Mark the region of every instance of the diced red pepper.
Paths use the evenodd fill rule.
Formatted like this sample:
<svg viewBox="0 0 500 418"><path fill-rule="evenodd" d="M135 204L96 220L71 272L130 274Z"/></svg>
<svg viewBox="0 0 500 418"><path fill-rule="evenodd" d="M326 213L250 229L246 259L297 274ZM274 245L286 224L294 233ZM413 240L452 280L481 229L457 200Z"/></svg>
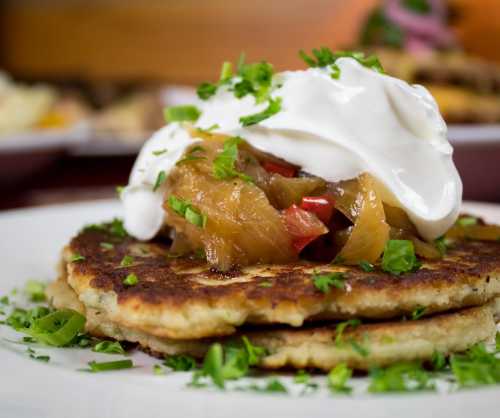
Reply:
<svg viewBox="0 0 500 418"><path fill-rule="evenodd" d="M267 172L272 173L276 173L281 175L285 177L295 177L296 175L296 168L292 166L288 165L281 164L270 161L265 161L262 165Z"/></svg>
<svg viewBox="0 0 500 418"><path fill-rule="evenodd" d="M332 196L328 195L324 195L320 196L307 196L303 197L300 206L301 209L314 213L323 223L328 224L333 214L335 202Z"/></svg>
<svg viewBox="0 0 500 418"><path fill-rule="evenodd" d="M299 254L303 249L303 248L320 236L328 233L328 229L318 218L314 213L303 210L294 204L287 209L283 211L283 215L287 229L292 237L292 245Z"/></svg>

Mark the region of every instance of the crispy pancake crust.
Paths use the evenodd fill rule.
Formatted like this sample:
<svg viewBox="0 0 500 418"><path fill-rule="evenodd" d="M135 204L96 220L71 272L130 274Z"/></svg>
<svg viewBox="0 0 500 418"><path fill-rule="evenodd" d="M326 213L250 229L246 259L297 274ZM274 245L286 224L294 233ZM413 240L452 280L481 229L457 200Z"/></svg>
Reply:
<svg viewBox="0 0 500 418"><path fill-rule="evenodd" d="M225 273L212 272L202 260L167 258L168 246L158 242L141 243L131 238L119 239L103 231L85 231L73 239L64 252L63 257L67 266L68 282L86 307L105 313L111 322L162 338L189 339L233 334L241 324L279 323L300 326L306 321L352 318L386 319L408 315L417 308L424 306L426 315L464 307L482 305L500 294L500 243L472 241L460 244L442 260L427 262L415 273L394 276L380 271L368 273L359 268L326 264L298 263L282 265L257 265ZM325 294L314 287L312 276L315 271L319 273L344 272L347 279L345 290L333 289ZM140 281L134 286L125 286L122 281L130 273L136 274ZM125 255L132 255L135 262L130 266L121 268L120 263ZM86 259L76 262L70 261L73 254L81 254ZM101 242L115 243L113 249L102 249Z"/></svg>
<svg viewBox="0 0 500 418"><path fill-rule="evenodd" d="M429 360L435 351L447 354L464 351L476 343L492 338L495 334L495 323L493 317L493 304L461 310L414 321L391 321L378 323L362 324L355 328L346 328L340 341L336 342L336 326L306 326L300 329L280 326L254 330L240 330L238 334L220 339L200 339L184 340L160 338L109 320L106 314L91 308L86 310L63 277L50 285L47 291L51 303L58 308L72 307L87 315L87 330L95 335L102 336L139 343L143 349L158 356L178 354L188 354L199 358L203 357L211 344L216 341L224 343L240 341L241 335L245 335L256 345L266 348L268 353L262 360L258 367L269 369L288 367L300 369L312 367L327 371L344 361L349 367L361 370L366 370L374 366L386 366L400 361ZM353 341L364 350L364 354L354 348Z"/></svg>

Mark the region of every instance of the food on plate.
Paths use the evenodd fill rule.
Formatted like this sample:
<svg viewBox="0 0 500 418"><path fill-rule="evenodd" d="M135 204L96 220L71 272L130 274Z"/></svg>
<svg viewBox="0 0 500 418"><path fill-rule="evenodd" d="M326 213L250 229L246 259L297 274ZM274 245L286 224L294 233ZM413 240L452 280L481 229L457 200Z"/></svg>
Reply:
<svg viewBox="0 0 500 418"><path fill-rule="evenodd" d="M217 83L204 83L198 88L199 104L170 107L165 112L168 123L145 144L131 172L129 184L119 192L124 205L124 221L85 226L63 250L60 277L46 291L56 309L73 309L87 316L86 328L89 333L136 343L155 354L205 356L205 365L222 361L223 350L233 350L237 340L245 344L247 366L332 369L346 367L366 370L372 366L390 366L402 361L423 362L471 349L495 336L496 298L500 297L500 228L469 215L459 215L463 188L453 162L445 124L428 90L386 75L378 59L354 52L335 52L325 48L301 54L309 69L276 73L269 62L224 64ZM207 367L217 386L224 385Z"/></svg>
<svg viewBox="0 0 500 418"><path fill-rule="evenodd" d="M7 135L21 132L52 129L62 129L69 128L89 116L89 108L77 97L60 93L54 88L47 85L40 85L28 86L13 82L6 74L0 72L0 135Z"/></svg>

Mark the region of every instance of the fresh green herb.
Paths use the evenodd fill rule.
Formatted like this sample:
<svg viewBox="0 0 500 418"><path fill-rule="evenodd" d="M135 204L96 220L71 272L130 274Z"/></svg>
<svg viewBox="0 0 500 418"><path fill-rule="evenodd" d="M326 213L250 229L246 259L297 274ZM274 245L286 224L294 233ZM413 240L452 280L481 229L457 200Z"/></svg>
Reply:
<svg viewBox="0 0 500 418"><path fill-rule="evenodd" d="M120 198L125 188L124 186L116 186L115 190L119 198Z"/></svg>
<svg viewBox="0 0 500 418"><path fill-rule="evenodd" d="M153 366L153 373L156 375L163 375L166 373L160 364L156 364L154 365Z"/></svg>
<svg viewBox="0 0 500 418"><path fill-rule="evenodd" d="M27 352L32 360L33 359L42 362L48 362L50 361L50 357L47 355L37 355L35 351L33 349L29 348L28 347Z"/></svg>
<svg viewBox="0 0 500 418"><path fill-rule="evenodd" d="M339 79L340 77L340 73L341 73L340 69L336 63L335 63L330 66L331 71L330 76L334 79Z"/></svg>
<svg viewBox="0 0 500 418"><path fill-rule="evenodd" d="M195 154L202 152L206 152L204 148L200 146L196 146L190 150L185 157L179 160L176 164L177 166L193 161L205 160L206 158L207 157L200 156Z"/></svg>
<svg viewBox="0 0 500 418"><path fill-rule="evenodd" d="M138 282L138 278L136 274L132 273L131 273L126 276L127 277L123 280L123 284L126 286L133 286L137 284Z"/></svg>
<svg viewBox="0 0 500 418"><path fill-rule="evenodd" d="M385 247L382 259L382 269L385 271L395 275L398 275L402 273L414 271L420 267L420 264L415 254L413 243L408 240L388 240Z"/></svg>
<svg viewBox="0 0 500 418"><path fill-rule="evenodd" d="M498 332L496 333L495 342L495 346L497 351L499 351L500 349L500 332Z"/></svg>
<svg viewBox="0 0 500 418"><path fill-rule="evenodd" d="M196 107L192 105L180 105L182 106L177 106L166 108L164 111L165 118L167 122L172 122L195 121L198 119L201 114L200 110Z"/></svg>
<svg viewBox="0 0 500 418"><path fill-rule="evenodd" d="M368 389L372 393L394 392L405 392L427 390L435 390L435 386L430 377L429 373L422 368L420 363L414 362L396 364L383 369L379 368L375 368L370 371L371 382Z"/></svg>
<svg viewBox="0 0 500 418"><path fill-rule="evenodd" d="M223 151L217 155L213 162L213 173L214 177L220 180L227 180L238 177L245 181L252 182L252 178L236 170L235 165L238 158L238 146L244 141L238 137L232 137L224 141L223 147Z"/></svg>
<svg viewBox="0 0 500 418"><path fill-rule="evenodd" d="M165 149L159 149L161 150L156 150L151 153L155 156L159 156L166 153L169 150Z"/></svg>
<svg viewBox="0 0 500 418"><path fill-rule="evenodd" d="M307 55L303 50L299 51L299 55L306 63L309 67L318 67L322 68L330 66L333 72L332 75L333 78L339 78L340 74L340 69L336 66L336 61L340 58L346 57L355 59L360 64L377 72L384 73L383 67L377 57L373 55L366 57L363 52L343 51L332 52L328 47L322 47L319 49L312 49L312 57Z"/></svg>
<svg viewBox="0 0 500 418"><path fill-rule="evenodd" d="M218 124L213 124L207 128L203 128L199 127L196 128L196 131L201 134L211 135L211 133L212 131L220 128L220 125ZM197 146L192 149L192 152L196 149L204 151L204 148L200 146Z"/></svg>
<svg viewBox="0 0 500 418"><path fill-rule="evenodd" d="M369 349L366 347L360 344L356 341L354 339L350 339L349 342L353 350L363 357L367 357L370 353Z"/></svg>
<svg viewBox="0 0 500 418"><path fill-rule="evenodd" d="M395 48L400 48L404 45L405 35L400 26L396 24L389 19L381 8L376 8L369 16L362 31L360 42L362 46L379 45L380 44Z"/></svg>
<svg viewBox="0 0 500 418"><path fill-rule="evenodd" d="M201 213L198 209L193 206L188 202L177 197L173 195L169 195L168 202L169 206L174 212L183 217L189 222L201 228L205 228L208 219L206 215Z"/></svg>
<svg viewBox="0 0 500 418"><path fill-rule="evenodd" d="M281 106L282 98L278 97L274 99L270 98L269 101L268 107L262 111L252 115L240 117L239 122L244 126L250 126L261 122L266 119L267 119L276 114L281 110Z"/></svg>
<svg viewBox="0 0 500 418"><path fill-rule="evenodd" d="M261 287L265 288L269 288L273 286L273 283L270 281L263 281L259 283L258 286Z"/></svg>
<svg viewBox="0 0 500 418"><path fill-rule="evenodd" d="M360 268L364 271L367 272L372 272L375 270L375 266L371 263L365 260L361 260L359 263Z"/></svg>
<svg viewBox="0 0 500 418"><path fill-rule="evenodd" d="M446 366L446 358L444 354L442 352L438 351L434 351L431 358L431 362L433 369L433 370L438 371L444 369Z"/></svg>
<svg viewBox="0 0 500 418"><path fill-rule="evenodd" d="M197 94L199 98L203 100L207 100L211 97L216 94L217 89L217 85L212 83L205 82L201 84L200 84L197 89Z"/></svg>
<svg viewBox="0 0 500 418"><path fill-rule="evenodd" d="M9 305L10 301L9 302L9 297L5 295L0 298L0 304L5 305Z"/></svg>
<svg viewBox="0 0 500 418"><path fill-rule="evenodd" d="M333 259L334 260L330 263L334 265L339 265L344 263L345 262L345 258L343 256L339 255L338 255Z"/></svg>
<svg viewBox="0 0 500 418"><path fill-rule="evenodd" d="M350 393L352 390L352 388L346 384L352 376L352 369L349 368L346 363L338 363L329 373L327 378L328 380L328 386L332 392L337 393Z"/></svg>
<svg viewBox="0 0 500 418"><path fill-rule="evenodd" d="M224 388L224 378L222 369L223 367L223 349L221 344L215 342L209 349L204 359L202 371L203 375L208 376L212 379L213 383L218 387L222 389Z"/></svg>
<svg viewBox="0 0 500 418"><path fill-rule="evenodd" d="M201 260L205 260L206 262L206 254L204 249L202 248L196 248L198 249L194 250L193 254L195 258Z"/></svg>
<svg viewBox="0 0 500 418"><path fill-rule="evenodd" d="M82 230L82 232L92 232L92 231L104 233L108 233L118 238L124 238L128 236L123 224L123 220L118 218L114 218L111 222L107 223L86 225Z"/></svg>
<svg viewBox="0 0 500 418"><path fill-rule="evenodd" d="M233 90L234 90L234 94L237 98L241 98L249 94L254 94L255 90L252 83L248 80L244 79L239 82L235 84Z"/></svg>
<svg viewBox="0 0 500 418"><path fill-rule="evenodd" d="M328 293L331 286L341 290L345 288L345 275L340 272L331 272L333 273L320 274L314 273L312 277L314 286L323 293Z"/></svg>
<svg viewBox="0 0 500 418"><path fill-rule="evenodd" d="M107 362L100 362L92 361L88 363L89 367L88 371L93 372L99 372L112 371L133 368L133 363L131 359L125 359L127 360L122 360Z"/></svg>
<svg viewBox="0 0 500 418"><path fill-rule="evenodd" d="M491 353L487 351L484 343L478 343L462 355L451 355L450 362L451 369L458 383L462 387L470 387L500 383L500 359L495 356L495 353Z"/></svg>
<svg viewBox="0 0 500 418"><path fill-rule="evenodd" d="M436 247L442 256L446 255L448 249L452 247L453 245L453 241L449 239L444 236L441 236L434 241L434 243Z"/></svg>
<svg viewBox="0 0 500 418"><path fill-rule="evenodd" d="M83 331L85 323L85 317L75 311L68 309L59 310L51 312L48 308L43 307L39 307L28 311L19 308L15 309L7 319L6 323L16 330L24 333L41 343L58 347L68 346L74 343L76 337Z"/></svg>
<svg viewBox="0 0 500 418"><path fill-rule="evenodd" d="M423 15L425 15L429 14L432 10L432 8L428 0L403 0L402 3L405 8L412 11L413 12Z"/></svg>
<svg viewBox="0 0 500 418"><path fill-rule="evenodd" d="M240 82L236 84L234 89L236 97L243 97L247 94L254 94L257 103L261 103L268 99L272 86L272 81L274 70L272 65L268 62L262 61L263 62L248 64L242 63L239 67L238 74L241 78Z"/></svg>
<svg viewBox="0 0 500 418"><path fill-rule="evenodd" d="M225 61L222 66L220 75L220 79L219 82L221 83L225 83L231 79L233 74L233 67L231 62L227 61Z"/></svg>
<svg viewBox="0 0 500 418"><path fill-rule="evenodd" d="M462 217L457 220L456 224L459 226L463 227L467 227L475 225L477 225L478 221L477 217L467 216L466 217Z"/></svg>
<svg viewBox="0 0 500 418"><path fill-rule="evenodd" d="M121 261L120 264L121 267L127 267L131 266L134 262L134 257L129 255L125 255Z"/></svg>
<svg viewBox="0 0 500 418"><path fill-rule="evenodd" d="M35 302L42 302L46 300L45 291L46 284L42 282L34 280L28 280L26 284L24 289L24 293L28 295L30 301Z"/></svg>
<svg viewBox="0 0 500 418"><path fill-rule="evenodd" d="M87 258L77 253L76 253L72 255L69 260L71 262L78 262L83 261Z"/></svg>
<svg viewBox="0 0 500 418"><path fill-rule="evenodd" d="M164 170L161 170L158 174L154 185L153 188L153 192L157 191L166 180L166 174Z"/></svg>
<svg viewBox="0 0 500 418"><path fill-rule="evenodd" d="M353 328L353 329L357 327L361 324L361 320L357 319L351 319L339 323L336 327L335 334L335 342L336 346L340 346L342 344L343 340L343 334L346 328L349 327Z"/></svg>
<svg viewBox="0 0 500 418"><path fill-rule="evenodd" d="M305 370L301 369L296 374L294 378L294 382L298 384L307 384L310 380L311 376Z"/></svg>
<svg viewBox="0 0 500 418"><path fill-rule="evenodd" d="M246 336L242 336L242 340L245 348L248 359L248 364L251 366L257 365L260 361L261 358L266 355L266 350L265 348L253 345L250 341Z"/></svg>
<svg viewBox="0 0 500 418"><path fill-rule="evenodd" d="M192 370L196 368L196 363L195 359L189 356L185 355L172 355L165 358L163 364L168 367L175 371L188 371Z"/></svg>
<svg viewBox="0 0 500 418"><path fill-rule="evenodd" d="M257 392L264 393L288 393L288 389L279 380L274 378L274 379L269 380L265 385L261 386L254 384L250 385L247 389Z"/></svg>
<svg viewBox="0 0 500 418"><path fill-rule="evenodd" d="M411 317L412 320L417 320L421 318L425 313L426 309L425 307L419 306L412 312Z"/></svg>
<svg viewBox="0 0 500 418"><path fill-rule="evenodd" d="M93 347L92 351L101 353L112 354L125 354L125 351L119 341L100 341Z"/></svg>
<svg viewBox="0 0 500 418"><path fill-rule="evenodd" d="M108 250L112 250L114 248L114 244L107 242L101 242L100 245L101 248Z"/></svg>

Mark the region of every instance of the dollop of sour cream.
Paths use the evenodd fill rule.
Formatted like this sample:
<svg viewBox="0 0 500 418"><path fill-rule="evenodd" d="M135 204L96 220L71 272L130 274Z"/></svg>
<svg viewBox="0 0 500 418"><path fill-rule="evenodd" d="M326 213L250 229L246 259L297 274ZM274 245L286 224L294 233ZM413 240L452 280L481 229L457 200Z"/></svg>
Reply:
<svg viewBox="0 0 500 418"><path fill-rule="evenodd" d="M328 69L312 68L302 71L283 72L275 76L275 82L280 86L273 91L272 98L282 98L281 111L256 125L243 127L238 118L263 111L268 103L257 103L251 94L239 99L226 88L219 88L217 94L200 105L202 113L195 126L202 128L218 125L214 132L241 137L256 148L301 167L303 171L332 182L353 178L364 172L370 173L377 181L385 202L403 209L425 239L432 240L443 234L457 220L462 198L462 184L452 159L453 150L447 139L447 129L435 101L426 89L380 73L365 67L352 58L340 58L335 62L340 70L339 79L333 79ZM181 125L174 123L160 130L144 145L131 173L129 184L122 194L125 210L125 228L134 237L144 240L150 239L159 231L164 219L161 190L152 191L158 175L162 170L167 175L189 146L200 140L191 137Z"/></svg>

